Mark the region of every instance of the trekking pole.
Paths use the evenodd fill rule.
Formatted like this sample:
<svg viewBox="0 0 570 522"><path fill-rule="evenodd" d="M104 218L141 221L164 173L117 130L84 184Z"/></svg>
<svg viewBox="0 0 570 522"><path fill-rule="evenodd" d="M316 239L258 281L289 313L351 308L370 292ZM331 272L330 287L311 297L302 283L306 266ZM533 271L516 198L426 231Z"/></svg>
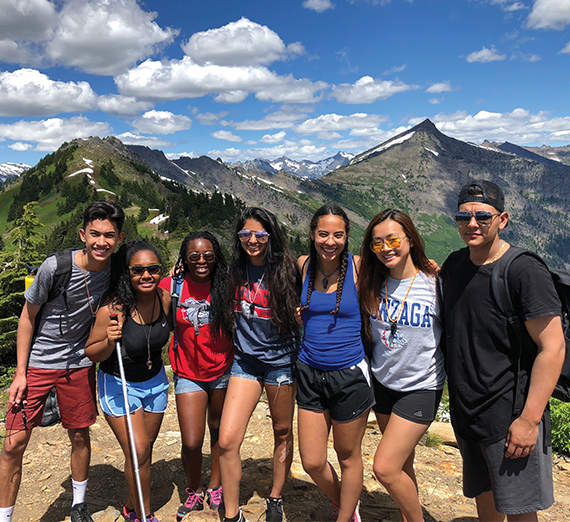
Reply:
<svg viewBox="0 0 570 522"><path fill-rule="evenodd" d="M142 517L141 521L146 522L146 515L142 490L138 461L134 436L128 399L128 395L123 363L121 345L120 341L116 341L116 350L120 375L126 414L127 428L130 444L137 491ZM118 316L115 314L109 316L110 320L118 320Z"/></svg>

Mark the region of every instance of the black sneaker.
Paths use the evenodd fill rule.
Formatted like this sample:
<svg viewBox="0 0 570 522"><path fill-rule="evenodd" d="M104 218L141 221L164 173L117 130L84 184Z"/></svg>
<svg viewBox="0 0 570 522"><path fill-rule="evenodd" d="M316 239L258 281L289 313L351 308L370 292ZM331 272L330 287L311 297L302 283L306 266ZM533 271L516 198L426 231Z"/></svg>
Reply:
<svg viewBox="0 0 570 522"><path fill-rule="evenodd" d="M72 506L71 513L71 522L93 522L93 520L87 509L87 504L84 502Z"/></svg>
<svg viewBox="0 0 570 522"><path fill-rule="evenodd" d="M248 522L243 513L240 507L237 522ZM233 521L225 517L224 518L222 521L223 522L233 522Z"/></svg>
<svg viewBox="0 0 570 522"><path fill-rule="evenodd" d="M266 513L266 522L282 522L283 518L283 498L276 498L270 497L266 499L267 508Z"/></svg>

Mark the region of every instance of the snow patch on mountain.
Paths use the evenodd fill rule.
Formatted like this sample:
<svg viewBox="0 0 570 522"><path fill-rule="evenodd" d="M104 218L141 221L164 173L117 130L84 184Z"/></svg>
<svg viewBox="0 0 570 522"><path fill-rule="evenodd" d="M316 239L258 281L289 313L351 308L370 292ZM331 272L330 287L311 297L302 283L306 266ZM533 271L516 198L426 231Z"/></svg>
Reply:
<svg viewBox="0 0 570 522"><path fill-rule="evenodd" d="M6 163L0 164L0 181L4 182L6 180L10 178L19 177L22 173L31 168L29 165L18 163L13 163L10 162Z"/></svg>

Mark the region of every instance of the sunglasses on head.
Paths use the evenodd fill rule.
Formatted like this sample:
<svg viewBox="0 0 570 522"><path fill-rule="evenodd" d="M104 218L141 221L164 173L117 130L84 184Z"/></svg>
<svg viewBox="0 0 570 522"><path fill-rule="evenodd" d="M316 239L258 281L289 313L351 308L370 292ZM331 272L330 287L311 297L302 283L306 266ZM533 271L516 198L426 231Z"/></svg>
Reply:
<svg viewBox="0 0 570 522"><path fill-rule="evenodd" d="M458 226L466 226L470 223L472 218L475 218L476 222L481 226L490 226L493 217L500 215L500 213L492 213L488 211L477 211L473 212L465 211L461 211L456 213L455 220Z"/></svg>
<svg viewBox="0 0 570 522"><path fill-rule="evenodd" d="M369 245L371 250L375 253L379 253L382 251L384 243L385 243L387 247L392 249L400 247L402 240L407 237L401 238L397 236L391 236L383 240L379 238L373 239Z"/></svg>
<svg viewBox="0 0 570 522"><path fill-rule="evenodd" d="M152 264L148 265L137 265L129 266L130 273L134 276L142 276L146 271L151 275L156 275L162 273L162 266L159 264Z"/></svg>
<svg viewBox="0 0 570 522"><path fill-rule="evenodd" d="M192 263L198 263L203 256L204 260L204 261L209 262L213 261L215 256L214 253L210 252L207 252L203 253L192 253L187 256L189 262Z"/></svg>
<svg viewBox="0 0 570 522"><path fill-rule="evenodd" d="M238 237L242 242L246 242L250 240L253 234L256 239L259 243L266 243L269 238L269 233L265 231L252 231L247 229L243 229L238 232Z"/></svg>

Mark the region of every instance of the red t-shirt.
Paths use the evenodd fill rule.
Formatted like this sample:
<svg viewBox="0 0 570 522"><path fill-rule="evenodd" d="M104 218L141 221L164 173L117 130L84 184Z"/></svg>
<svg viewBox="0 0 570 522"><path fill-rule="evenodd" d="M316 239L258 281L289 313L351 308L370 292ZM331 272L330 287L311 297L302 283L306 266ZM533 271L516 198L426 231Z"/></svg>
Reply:
<svg viewBox="0 0 570 522"><path fill-rule="evenodd" d="M198 381L212 381L224 374L233 361L234 348L231 339L220 335L217 340L211 339L209 320L210 282L199 283L193 282L187 274L183 282L176 318L177 326L178 351L174 350L174 335L172 336L169 348L169 358L173 371L177 376ZM171 277L167 277L160 282L160 287L170 292L171 288ZM198 335L195 334L198 327Z"/></svg>

